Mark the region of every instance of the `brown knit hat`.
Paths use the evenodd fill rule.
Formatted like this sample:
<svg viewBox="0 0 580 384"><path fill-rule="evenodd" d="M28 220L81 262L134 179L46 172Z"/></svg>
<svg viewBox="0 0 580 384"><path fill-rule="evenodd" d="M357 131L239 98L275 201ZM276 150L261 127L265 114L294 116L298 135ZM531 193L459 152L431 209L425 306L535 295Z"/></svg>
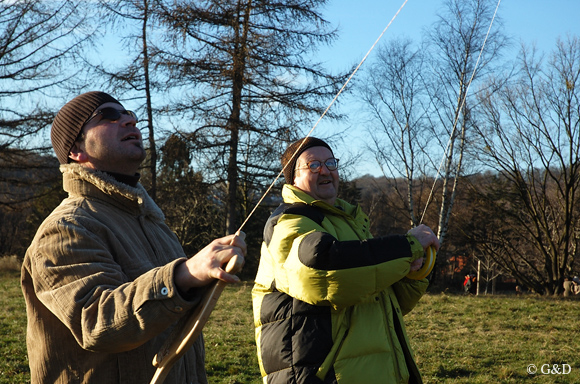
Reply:
<svg viewBox="0 0 580 384"><path fill-rule="evenodd" d="M295 173L296 162L300 155L306 150L310 148L320 146L328 148L333 154L332 150L328 144L322 140L314 137L307 137L298 140L289 145L285 152L281 157L282 166L284 167L284 176L287 184L293 184Z"/></svg>
<svg viewBox="0 0 580 384"><path fill-rule="evenodd" d="M98 91L92 91L80 95L76 97L63 106L57 114L53 122L51 130L51 139L53 148L60 163L65 164L69 163L69 153L84 124L98 107L108 102L120 104L115 98L106 93Z"/></svg>

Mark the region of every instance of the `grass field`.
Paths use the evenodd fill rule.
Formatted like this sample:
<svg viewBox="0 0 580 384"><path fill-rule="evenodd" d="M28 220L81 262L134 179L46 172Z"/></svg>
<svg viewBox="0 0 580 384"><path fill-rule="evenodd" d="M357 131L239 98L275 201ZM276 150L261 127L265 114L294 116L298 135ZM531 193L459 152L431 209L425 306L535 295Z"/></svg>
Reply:
<svg viewBox="0 0 580 384"><path fill-rule="evenodd" d="M580 383L580 300L560 300L530 296L487 296L481 297L438 294L425 296L413 312L406 316L407 327L425 383L481 383ZM207 351L207 367L210 383L233 384L260 383L254 344L250 293L251 283L226 288L204 332ZM29 381L25 341L25 312L17 272L0 272L0 288L4 294L0 296L0 383L25 383ZM545 373L549 369L569 370L568 374ZM535 375L528 374L528 367L533 364L538 369Z"/></svg>

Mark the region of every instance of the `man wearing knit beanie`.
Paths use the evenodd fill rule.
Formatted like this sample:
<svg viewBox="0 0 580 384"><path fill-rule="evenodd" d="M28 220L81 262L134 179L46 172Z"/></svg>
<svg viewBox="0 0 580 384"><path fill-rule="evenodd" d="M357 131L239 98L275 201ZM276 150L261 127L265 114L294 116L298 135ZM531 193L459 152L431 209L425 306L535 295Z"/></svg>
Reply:
<svg viewBox="0 0 580 384"><path fill-rule="evenodd" d="M22 272L22 288L26 303L28 320L27 343L32 384L43 383L148 383L153 378L155 371L152 361L178 321L199 305L206 286L217 279L230 283L240 281L237 276L226 273L222 268L234 255L242 260L246 252L245 234L228 236L215 240L193 257L186 256L177 237L166 225L164 215L139 182L138 169L145 156L141 134L136 126L137 120L134 113L126 110L115 98L103 92L87 92L73 99L58 112L52 126L51 140L63 174L63 189L69 194L41 225L24 258ZM164 382L206 384L203 338L198 338L190 349L176 362Z"/></svg>
<svg viewBox="0 0 580 384"><path fill-rule="evenodd" d="M275 210L266 223L259 267L253 290L254 322L259 365L264 381L272 384L326 382L362 383L369 384L422 383L405 330L403 315L412 310L428 286L428 280L410 280L406 275L421 268L425 250L430 246L439 249L439 241L431 229L423 225L413 228L404 235L371 236L368 216L359 208L337 197L339 184L338 161L329 145L321 139L309 137L293 142L281 157L286 182L282 190L283 203Z"/></svg>
<svg viewBox="0 0 580 384"><path fill-rule="evenodd" d="M82 94L76 97L63 106L54 119L51 131L51 137L52 145L60 164L66 164L70 162L69 153L74 143L79 135L84 124L98 107L106 103L121 104L114 98L105 92L93 91Z"/></svg>
<svg viewBox="0 0 580 384"><path fill-rule="evenodd" d="M305 138L297 140L290 145L282 155L281 160L284 171L284 176L287 184L293 184L296 164L297 160L301 154L309 148L318 146L327 148L332 154L332 150L328 144L322 140L314 137L305 137Z"/></svg>

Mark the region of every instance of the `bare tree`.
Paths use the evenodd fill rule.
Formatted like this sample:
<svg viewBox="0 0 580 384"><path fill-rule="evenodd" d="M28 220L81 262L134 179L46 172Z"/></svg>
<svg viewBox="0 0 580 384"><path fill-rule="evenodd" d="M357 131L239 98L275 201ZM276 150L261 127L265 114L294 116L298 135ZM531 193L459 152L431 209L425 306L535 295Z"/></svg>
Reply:
<svg viewBox="0 0 580 384"><path fill-rule="evenodd" d="M74 3L69 1L58 1L23 0L21 1L0 1L0 161L2 165L0 176L1 189L5 190L0 201L0 205L13 205L29 200L38 194L47 193L43 185L50 182L55 173L42 171L47 167L56 168L55 163L50 161L30 162L29 158L34 154L40 156L45 153L49 153L50 145L43 134L52 121L54 114L51 99L57 97L66 81L75 75L73 61L78 51L89 39L82 14ZM20 190L28 186L28 194L11 193ZM27 178L23 176L31 173L39 177Z"/></svg>
<svg viewBox="0 0 580 384"><path fill-rule="evenodd" d="M418 182L418 178L424 178L427 172L426 167L429 163L426 149L431 138L426 126L427 120L426 115L430 110L424 81L422 77L426 67L421 49L413 48L411 40L395 40L380 48L377 57L371 66L366 79L362 82L360 93L366 108L370 115L371 125L369 132L373 142L371 148L386 178L397 179L404 175L406 182L401 190L402 183L396 182L390 184L405 208L411 226L419 225L421 215L421 188L428 188L425 183Z"/></svg>
<svg viewBox="0 0 580 384"><path fill-rule="evenodd" d="M38 0L26 0L13 2L0 2L0 144L1 148L19 144L44 128L53 116L47 106L35 99L43 99L46 93L55 89L75 73L63 70L64 65L86 39L80 34L83 20L78 13L76 6L66 1L49 3Z"/></svg>
<svg viewBox="0 0 580 384"><path fill-rule="evenodd" d="M156 40L154 31L159 26L155 24L154 1L150 0L117 0L113 1L105 0L98 0L104 12L104 19L109 21L113 30L121 29L116 35L121 38L127 60L120 60L115 67L108 63L94 63L94 58L86 59L98 75L104 78L112 92L117 93L122 92L124 97L133 100L138 100L142 103L137 109L145 115L146 119L140 119L140 125L147 124L147 157L143 167L142 183L146 186L151 197L155 200L157 195L157 175L158 151L156 143L157 137L156 123L159 111L155 106L153 99L154 94L162 95L166 87L162 72L155 71L153 62L157 49L155 45Z"/></svg>
<svg viewBox="0 0 580 384"><path fill-rule="evenodd" d="M483 97L485 120L480 126L481 160L498 172L505 184L505 195L486 200L494 209L514 224L510 235L502 236L501 240L507 253L495 253L496 260L523 284L539 293L556 294L560 292L564 277L572 272L576 258L580 237L580 210L578 197L580 179L580 38L570 37L566 40L558 40L557 47L546 63L533 50L522 48L519 77L499 94Z"/></svg>
<svg viewBox="0 0 580 384"><path fill-rule="evenodd" d="M494 16L495 2L487 0L447 0L445 13L441 14L430 33L426 42L433 47L429 51L433 58L432 72L434 76L430 90L430 97L436 108L432 125L445 155L440 172L442 181L438 228L438 238L443 242L448 230L455 197L465 164L465 157L470 138L469 130L472 125L471 110L475 107L476 93L467 94L470 85L494 71L493 61L500 57L501 51L507 44L507 39L501 31L501 21L496 17L493 29L489 29ZM437 164L432 165L439 169Z"/></svg>
<svg viewBox="0 0 580 384"><path fill-rule="evenodd" d="M458 245L461 252L470 255L479 262L478 273L478 285L481 280L485 281L485 293L487 294L490 282L492 282L492 293L495 293L495 284L496 278L503 274L512 276L510 269L506 268L504 263L498 263L498 255L506 255L512 265L520 265L517 254L512 251L511 247L519 243L514 235L518 233L517 227L518 223L504 213L494 204L490 204L490 201L496 203L502 200L502 204L509 201L510 192L506 188L505 180L489 171L483 174L473 175L465 179L468 188L457 208L457 217L452 224L452 231L455 235L450 242Z"/></svg>
<svg viewBox="0 0 580 384"><path fill-rule="evenodd" d="M366 78L361 92L366 109L370 112L370 130L373 141L372 151L380 164L386 177L407 179L405 188L398 189L401 183L391 183L403 205L411 226L419 225L427 211L427 207L433 200L439 204L438 214L426 214L426 218L437 222L437 233L442 244L448 232L451 214L465 165L465 157L470 138L469 131L472 124L470 113L476 102L476 94L467 92L472 81L477 84L479 80L494 70L493 63L498 57L507 40L500 31L500 22L495 19L493 31L487 35L494 13L493 3L488 0L449 0L438 20L427 32L423 43L416 47L408 40L399 39L391 42L381 50ZM434 179L435 169L439 174Z"/></svg>
<svg viewBox="0 0 580 384"><path fill-rule="evenodd" d="M238 228L238 209L236 196L240 191L238 183L241 170L247 176L253 175L272 180L277 163L277 156L284 142L297 138L301 127L321 111L321 98L334 94L342 80L324 73L319 64L307 61L308 54L318 45L331 41L335 35L317 11L327 0L310 1L206 0L195 2L157 2L162 8L160 16L169 33L160 65L170 71L173 89L179 97L169 110L186 118L194 128L181 130L194 146L197 163L215 184L225 186L225 208L227 212L226 231L230 233Z"/></svg>

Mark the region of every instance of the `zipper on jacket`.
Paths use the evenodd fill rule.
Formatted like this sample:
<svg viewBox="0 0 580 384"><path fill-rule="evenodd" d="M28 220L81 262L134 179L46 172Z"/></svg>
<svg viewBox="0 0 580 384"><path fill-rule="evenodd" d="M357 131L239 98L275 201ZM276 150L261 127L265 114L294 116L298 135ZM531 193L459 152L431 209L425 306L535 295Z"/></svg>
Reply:
<svg viewBox="0 0 580 384"><path fill-rule="evenodd" d="M398 341L403 353L406 366L409 376L408 384L422 384L422 379L420 373L411 353L410 348L402 328L401 320L399 316L400 312L400 309L396 308L391 300L391 308L393 312L393 324Z"/></svg>
<svg viewBox="0 0 580 384"><path fill-rule="evenodd" d="M391 300L390 296L388 292L383 291L379 294L380 296L381 305L383 308L385 327L385 331L387 334L390 344L392 347L395 354L393 358L394 362L396 362L395 366L397 379L399 380L403 377L400 369L399 360L397 356L399 352L404 354L400 341L397 336L397 340L393 339L391 324L389 324L389 311L387 305L390 307L390 312L393 318L397 315L393 313L396 310L390 302ZM396 328L394 324L392 324L393 329ZM389 300L389 303L387 304L386 300ZM397 332L395 329L395 333Z"/></svg>
<svg viewBox="0 0 580 384"><path fill-rule="evenodd" d="M348 334L350 327L350 319L352 311L352 307L346 308L345 315L346 323L338 336L331 349L327 356L319 368L316 375L319 379L323 381L335 362L339 352Z"/></svg>

